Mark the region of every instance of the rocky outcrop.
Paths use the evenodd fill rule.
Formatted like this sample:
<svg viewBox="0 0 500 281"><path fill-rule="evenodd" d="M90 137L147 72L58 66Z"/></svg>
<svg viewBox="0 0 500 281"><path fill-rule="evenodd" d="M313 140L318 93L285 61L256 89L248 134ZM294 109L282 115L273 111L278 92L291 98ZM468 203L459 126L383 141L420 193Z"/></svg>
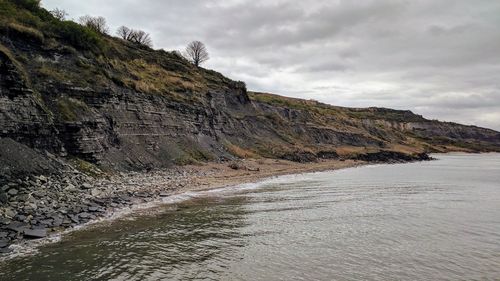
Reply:
<svg viewBox="0 0 500 281"><path fill-rule="evenodd" d="M375 152L356 155L357 156L351 157L354 159L369 162L373 162L394 163L408 162L417 161L428 161L433 159L427 154L425 153L410 154L393 151L378 151L380 152Z"/></svg>
<svg viewBox="0 0 500 281"><path fill-rule="evenodd" d="M430 151L435 144L444 145L443 140L453 140L455 145L475 143L486 144L487 149L494 149L500 142L499 133L485 129L427 120L410 112L376 108L360 109L341 108L309 101L295 100L277 96L247 92L244 83L232 81L212 71L194 68L185 62L174 57L172 63L183 64L182 69L188 69L184 79L197 79L201 89L178 88L175 92L155 93L143 92L117 82L115 78L106 78L97 85L81 86L78 80L57 80L40 77L40 70L48 61L58 67L84 73L90 68L99 71L102 66L92 57L85 59L90 66L81 66L77 54L58 55L57 51L40 52L33 42L25 42L18 38L4 38L0 41L5 47L0 48L0 138L16 143L18 149L41 155L52 154L54 159L46 160L56 166L58 162L77 158L109 171L134 170L147 170L200 161L217 161L239 157L234 148L265 157L271 157L309 163L318 159L339 157L338 148L343 146L387 150L395 145L412 146L421 152ZM3 159L11 164L10 170L18 172L25 168L27 175L33 171L13 158L15 154L4 153ZM15 57L31 56L33 65L20 63ZM44 173L57 169L49 168L37 172ZM167 69L169 64L160 64Z"/></svg>
<svg viewBox="0 0 500 281"><path fill-rule="evenodd" d="M500 133L482 128L428 120L409 111L380 108L343 108L312 101L288 98L262 93L248 93L244 83L233 81L214 71L195 67L174 52L157 51L128 43L108 36L99 36L100 47L84 48L81 42L63 40L57 30L35 30L44 24L56 29L65 24L42 16L38 25L23 29L27 34L4 32L11 27L0 28L0 164L0 183L19 177L35 174L50 175L61 171L67 165L79 169L91 167L112 172L127 170L149 170L202 161L222 161L246 156L279 158L300 162L307 162L329 158L352 158L373 151L380 151L376 156L359 156L367 160L404 159L401 155L387 155L388 151L421 153L425 152L458 150L473 151L500 151ZM42 8L39 13L33 14L35 18L44 13ZM73 32L84 32L76 27ZM41 40L32 40L34 35Z"/></svg>

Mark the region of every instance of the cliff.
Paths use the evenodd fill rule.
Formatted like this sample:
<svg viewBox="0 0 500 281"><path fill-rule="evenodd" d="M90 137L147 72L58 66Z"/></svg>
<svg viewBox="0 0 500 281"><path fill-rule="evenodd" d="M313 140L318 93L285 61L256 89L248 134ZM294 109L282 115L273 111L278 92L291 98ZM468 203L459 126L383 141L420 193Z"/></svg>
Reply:
<svg viewBox="0 0 500 281"><path fill-rule="evenodd" d="M233 81L214 71L196 67L174 52L155 50L94 32L72 22L57 20L41 7L27 5L34 1L14 1L0 0L0 138L0 182L27 175L56 173L67 168L75 168L88 173L106 171L147 170L199 162L254 157L280 158L303 162L324 158L357 158L382 151L389 151L411 155L425 152L468 151L500 151L500 133L487 129L426 119L411 112L379 108L343 108L312 101L288 98L270 94L248 92L244 83Z"/></svg>

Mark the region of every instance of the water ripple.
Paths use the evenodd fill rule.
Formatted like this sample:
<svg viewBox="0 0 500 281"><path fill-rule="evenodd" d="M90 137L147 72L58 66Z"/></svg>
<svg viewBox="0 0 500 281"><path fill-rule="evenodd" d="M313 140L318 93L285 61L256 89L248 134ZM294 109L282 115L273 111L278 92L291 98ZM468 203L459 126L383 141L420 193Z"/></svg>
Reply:
<svg viewBox="0 0 500 281"><path fill-rule="evenodd" d="M72 233L58 243L41 247L37 255L12 260L0 265L0 280L311 280L499 280L500 274L500 156L496 154L480 155L439 155L440 161L402 165L383 165L279 178L262 184L175 197L171 201L176 207L169 206L147 214L131 216L103 226Z"/></svg>

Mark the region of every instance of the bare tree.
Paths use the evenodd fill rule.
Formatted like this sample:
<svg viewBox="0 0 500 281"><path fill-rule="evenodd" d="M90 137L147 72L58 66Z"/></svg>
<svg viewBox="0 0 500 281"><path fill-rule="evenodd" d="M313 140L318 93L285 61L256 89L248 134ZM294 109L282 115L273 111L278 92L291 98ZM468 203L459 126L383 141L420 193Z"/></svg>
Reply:
<svg viewBox="0 0 500 281"><path fill-rule="evenodd" d="M50 11L51 14L57 19L62 21L65 20L68 15L68 13L64 10L56 8L55 9Z"/></svg>
<svg viewBox="0 0 500 281"><path fill-rule="evenodd" d="M122 26L118 28L116 33L121 39L125 40L130 41L131 37L131 34L133 30L125 26Z"/></svg>
<svg viewBox="0 0 500 281"><path fill-rule="evenodd" d="M87 27L97 32L104 34L108 34L109 30L106 23L106 19L105 18L100 16L96 17L92 17L92 16L87 15L79 18L79 21L82 25Z"/></svg>
<svg viewBox="0 0 500 281"><path fill-rule="evenodd" d="M186 46L185 54L184 56L196 66L198 66L209 59L209 55L204 43L203 43L199 41L194 41L190 43L189 43L187 47Z"/></svg>
<svg viewBox="0 0 500 281"><path fill-rule="evenodd" d="M149 34L141 30L137 30L131 29L125 26L120 26L117 31L117 35L121 38L128 41L142 45L149 46L147 47L152 47L152 39L151 39Z"/></svg>
<svg viewBox="0 0 500 281"><path fill-rule="evenodd" d="M152 47L152 39L151 39L149 34L141 30L133 30L132 35L131 41L136 43L150 47Z"/></svg>

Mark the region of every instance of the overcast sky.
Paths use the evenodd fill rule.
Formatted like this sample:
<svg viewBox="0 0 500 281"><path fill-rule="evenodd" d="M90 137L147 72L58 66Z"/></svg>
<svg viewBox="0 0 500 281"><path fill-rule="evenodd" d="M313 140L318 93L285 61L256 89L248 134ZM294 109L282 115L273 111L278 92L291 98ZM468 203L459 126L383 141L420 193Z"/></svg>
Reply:
<svg viewBox="0 0 500 281"><path fill-rule="evenodd" d="M47 9L62 8L74 19L86 14L104 16L113 31L121 25L142 29L152 34L155 48L182 50L189 41L200 40L206 44L212 58L204 66L219 71L231 78L245 81L250 90L270 92L288 96L312 99L337 105L360 107L376 106L410 110L429 118L477 125L500 130L500 1L441 0L399 1L359 1L311 0L291 1L249 0L200 1L196 0L123 0L119 1L91 0L41 0Z"/></svg>

